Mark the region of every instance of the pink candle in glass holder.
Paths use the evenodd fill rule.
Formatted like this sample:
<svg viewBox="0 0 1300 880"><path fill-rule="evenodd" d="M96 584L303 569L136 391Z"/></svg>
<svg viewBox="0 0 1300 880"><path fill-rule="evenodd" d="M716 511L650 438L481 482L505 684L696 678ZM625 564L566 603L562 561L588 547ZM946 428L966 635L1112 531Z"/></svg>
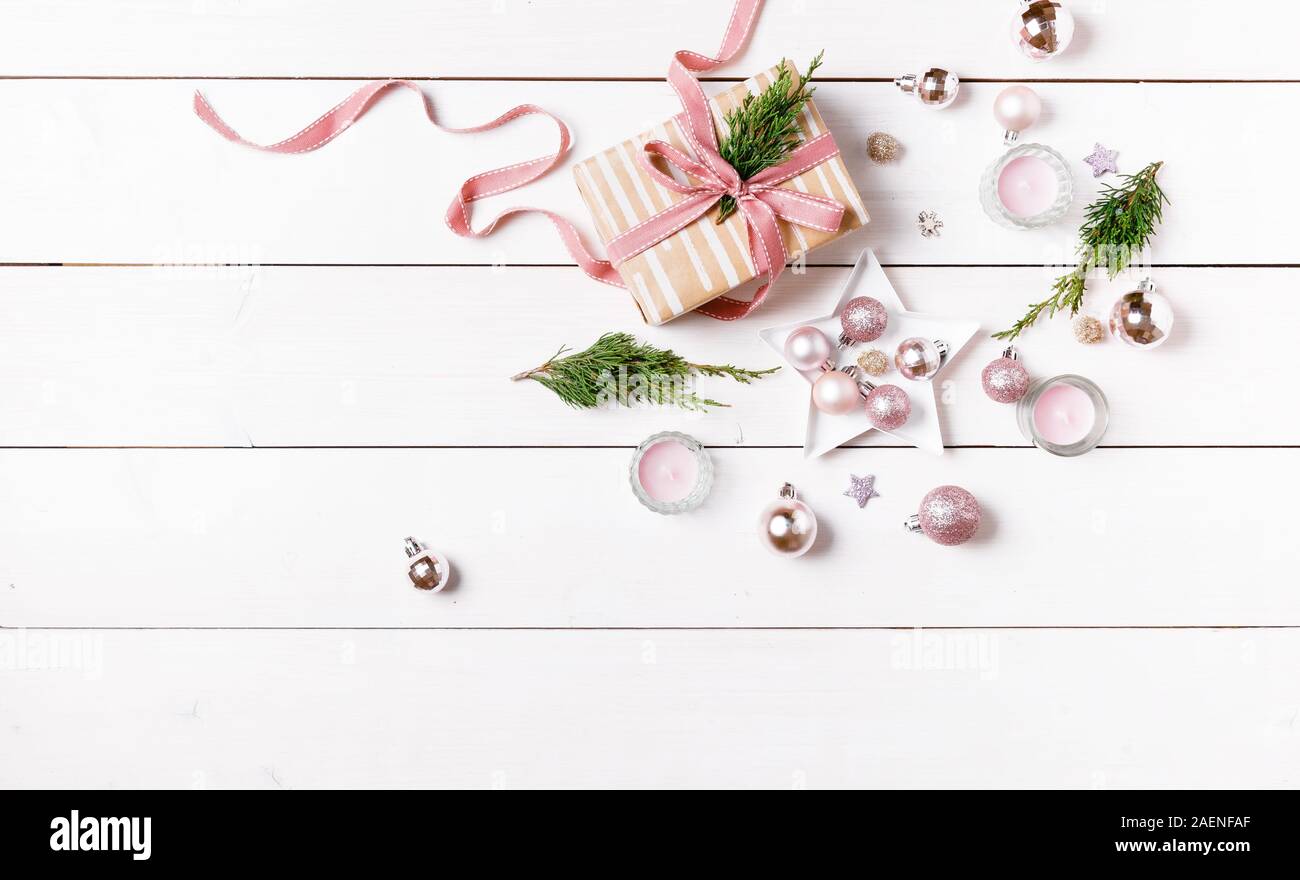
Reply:
<svg viewBox="0 0 1300 880"><path fill-rule="evenodd" d="M630 466L630 480L635 496L645 507L662 514L678 514L697 508L703 501L711 488L713 471L711 460L703 446L694 438L678 432L661 432L648 438L638 446Z"/></svg>
<svg viewBox="0 0 1300 880"><path fill-rule="evenodd" d="M1007 210L1018 217L1032 217L1041 214L1053 205L1058 195L1058 182L1056 172L1047 162L1033 156L1022 156L1011 161L1003 168L998 177L997 190L998 198Z"/></svg>
<svg viewBox="0 0 1300 880"><path fill-rule="evenodd" d="M696 454L682 443L674 439L664 439L655 443L645 450L638 464L637 473L641 486L653 500L665 503L679 502L693 491L698 482L699 466Z"/></svg>
<svg viewBox="0 0 1300 880"><path fill-rule="evenodd" d="M1042 439L1060 446L1068 446L1084 439L1092 430L1096 422L1096 408L1092 400L1085 391L1071 384L1057 383L1045 389L1035 402L1032 416L1035 429Z"/></svg>
<svg viewBox="0 0 1300 880"><path fill-rule="evenodd" d="M1105 432L1109 422L1109 405L1101 389L1090 380L1078 375L1064 374L1036 381L1016 404L1017 420L1023 435L1037 447L1051 454L1063 457L1072 457L1084 454L1097 446Z"/></svg>

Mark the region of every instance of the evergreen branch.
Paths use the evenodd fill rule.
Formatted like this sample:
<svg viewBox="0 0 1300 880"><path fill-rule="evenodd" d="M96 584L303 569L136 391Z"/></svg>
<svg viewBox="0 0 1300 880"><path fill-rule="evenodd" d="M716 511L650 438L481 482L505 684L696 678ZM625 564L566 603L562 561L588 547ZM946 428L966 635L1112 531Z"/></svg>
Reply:
<svg viewBox="0 0 1300 880"><path fill-rule="evenodd" d="M695 376L728 377L744 385L780 369L749 370L730 365L697 364L689 362L674 352L644 343L627 333L606 333L584 351L564 356L569 349L564 347L539 367L511 376L512 381L530 379L548 388L570 407L581 409L597 408L612 403L628 407L643 403L674 406L693 411L706 411L711 407L729 406L710 398L702 398L692 389Z"/></svg>
<svg viewBox="0 0 1300 880"><path fill-rule="evenodd" d="M724 115L728 134L719 149L720 154L737 172L742 180L747 180L761 171L783 163L800 144L799 116L816 89L807 87L814 72L820 67L824 53L820 51L810 64L807 72L794 81L789 64L783 58L777 78L758 95L746 94L740 105ZM717 223L721 224L738 208L732 196L726 195L720 199Z"/></svg>
<svg viewBox="0 0 1300 880"><path fill-rule="evenodd" d="M537 368L519 373L511 377L511 381L518 381L529 378L535 374L546 372L555 361L567 352L573 350L566 346L561 346L556 353L543 364Z"/></svg>
<svg viewBox="0 0 1300 880"><path fill-rule="evenodd" d="M1098 267L1105 266L1111 280L1125 271L1144 250L1163 219L1163 206L1170 203L1156 178L1164 162L1155 162L1133 175L1121 175L1121 186L1106 186L1087 210L1079 235L1077 265L1068 273L1057 278L1048 299L1029 306L1026 314L1009 329L992 335L995 339L1010 341L1034 324L1045 310L1049 317L1068 309L1072 316L1078 313L1082 305L1088 275Z"/></svg>
<svg viewBox="0 0 1300 880"><path fill-rule="evenodd" d="M1033 325L1045 310L1050 318L1065 308L1069 308L1072 315L1077 312L1081 304L1085 288L1086 275L1090 268L1086 268L1083 262L1071 272L1056 279L1052 288L1053 294L1048 299L1030 306L1026 314L1014 324L1012 328L993 334L993 338L1008 341L1012 340Z"/></svg>

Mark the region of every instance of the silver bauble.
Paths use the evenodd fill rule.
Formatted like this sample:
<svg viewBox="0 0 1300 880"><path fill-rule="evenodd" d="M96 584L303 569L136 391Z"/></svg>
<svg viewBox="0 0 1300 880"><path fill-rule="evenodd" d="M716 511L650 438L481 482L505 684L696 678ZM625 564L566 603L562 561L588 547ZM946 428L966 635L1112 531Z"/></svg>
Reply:
<svg viewBox="0 0 1300 880"><path fill-rule="evenodd" d="M897 77L894 84L905 93L912 95L924 106L930 109L939 109L947 106L955 100L960 88L960 78L942 67L930 67L917 74Z"/></svg>
<svg viewBox="0 0 1300 880"><path fill-rule="evenodd" d="M1133 347L1145 350L1156 348L1167 340L1174 324L1174 312L1168 300L1156 291L1154 283L1147 279L1136 289L1125 294L1118 299L1110 311L1108 324L1111 336Z"/></svg>
<svg viewBox="0 0 1300 880"><path fill-rule="evenodd" d="M1061 3L1054 0L1024 0L1014 18L1012 26L1013 36L1021 52L1033 61L1044 61L1055 57L1067 49L1073 37L1075 26L1073 16Z"/></svg>
<svg viewBox="0 0 1300 880"><path fill-rule="evenodd" d="M897 347L894 359L895 366L903 377L915 381L929 381L939 369L948 351L948 346L941 340L932 341L921 337L912 337L902 341Z"/></svg>

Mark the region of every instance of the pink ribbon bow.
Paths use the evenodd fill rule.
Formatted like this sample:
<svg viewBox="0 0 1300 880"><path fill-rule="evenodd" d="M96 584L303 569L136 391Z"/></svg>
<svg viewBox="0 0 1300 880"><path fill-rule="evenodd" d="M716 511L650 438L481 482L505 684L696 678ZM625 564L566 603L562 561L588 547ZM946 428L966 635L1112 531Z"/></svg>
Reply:
<svg viewBox="0 0 1300 880"><path fill-rule="evenodd" d="M783 271L788 257L776 219L826 232L837 231L846 207L835 200L779 187L783 183L838 155L838 147L828 131L798 147L786 161L742 180L738 172L721 156L707 99L700 85L682 61L681 52L670 67L668 79L683 104L684 130L695 159L663 141L649 141L636 160L662 186L687 197L614 237L607 245L610 262L616 266L670 237L703 216L726 194L734 198L748 229L749 246L757 275L768 277L750 302L721 296L696 311L723 320L736 320L758 307ZM683 185L657 168L652 159L657 156L700 182L695 185Z"/></svg>

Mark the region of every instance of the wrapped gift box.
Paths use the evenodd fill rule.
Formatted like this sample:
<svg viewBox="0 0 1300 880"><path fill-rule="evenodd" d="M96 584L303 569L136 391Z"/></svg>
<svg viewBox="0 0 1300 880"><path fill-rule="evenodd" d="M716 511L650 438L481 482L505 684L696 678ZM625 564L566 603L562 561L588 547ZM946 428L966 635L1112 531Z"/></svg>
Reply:
<svg viewBox="0 0 1300 880"><path fill-rule="evenodd" d="M756 277L756 271L749 250L746 223L739 211L718 226L716 207L669 238L617 267L647 324L659 325L700 306ZM676 117L577 164L574 170L576 183L604 243L685 197L660 185L635 160L648 141L661 139L690 154L680 118ZM785 183L781 186L830 198L846 206L843 220L837 232L824 232L779 221L787 253L793 258L866 225L869 217L841 156L837 155ZM780 67L775 67L713 97L709 102L720 143L727 137L724 115L739 105L747 93L759 93L774 81ZM806 104L799 125L804 141L827 130L813 100ZM690 183L678 170L657 161L657 167L682 183Z"/></svg>

